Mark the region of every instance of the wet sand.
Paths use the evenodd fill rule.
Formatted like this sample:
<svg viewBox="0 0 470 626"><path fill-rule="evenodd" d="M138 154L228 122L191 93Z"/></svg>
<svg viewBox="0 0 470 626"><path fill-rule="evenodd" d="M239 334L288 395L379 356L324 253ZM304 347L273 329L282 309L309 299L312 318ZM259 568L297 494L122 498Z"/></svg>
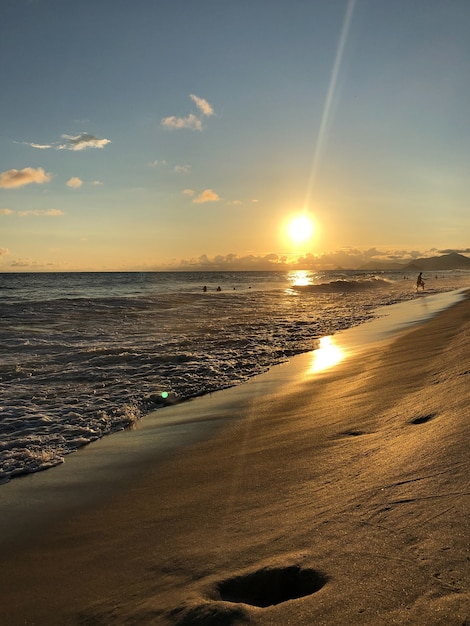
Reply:
<svg viewBox="0 0 470 626"><path fill-rule="evenodd" d="M470 300L465 300L431 319L367 346L361 340L345 359L340 337L325 345L323 366L316 353L300 356L243 386L178 406L145 421L136 431L107 438L68 458L63 466L1 486L0 555L0 623L52 625L85 624L190 624L225 625L249 623L262 625L411 624L470 624L469 444L470 426ZM178 447L182 429L186 436L186 447Z"/></svg>

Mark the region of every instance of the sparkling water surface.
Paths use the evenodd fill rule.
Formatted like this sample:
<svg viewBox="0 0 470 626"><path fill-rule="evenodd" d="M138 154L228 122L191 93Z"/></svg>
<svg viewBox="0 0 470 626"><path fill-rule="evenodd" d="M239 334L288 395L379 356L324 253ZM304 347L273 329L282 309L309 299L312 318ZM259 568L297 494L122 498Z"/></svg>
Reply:
<svg viewBox="0 0 470 626"><path fill-rule="evenodd" d="M378 307L423 296L415 290L415 275L391 272L374 273L349 271L299 272L197 272L0 274L0 482L23 473L45 469L62 462L65 455L104 435L129 426L149 412L167 404L237 385L298 353L315 349L320 338L373 318ZM469 286L469 272L451 271L426 276L426 294L436 294Z"/></svg>

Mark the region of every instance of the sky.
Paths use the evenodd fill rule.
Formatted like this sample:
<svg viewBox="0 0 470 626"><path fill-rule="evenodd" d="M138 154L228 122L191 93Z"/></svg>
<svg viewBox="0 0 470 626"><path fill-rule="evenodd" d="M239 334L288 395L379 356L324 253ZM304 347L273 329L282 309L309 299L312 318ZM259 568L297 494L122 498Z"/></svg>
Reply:
<svg viewBox="0 0 470 626"><path fill-rule="evenodd" d="M470 252L470 123L470 4L469 0L103 0L0 0L0 49L2 85L0 105L0 271L155 270L178 269L258 269L359 267L370 260L407 260L449 251ZM296 215L310 221L292 228Z"/></svg>

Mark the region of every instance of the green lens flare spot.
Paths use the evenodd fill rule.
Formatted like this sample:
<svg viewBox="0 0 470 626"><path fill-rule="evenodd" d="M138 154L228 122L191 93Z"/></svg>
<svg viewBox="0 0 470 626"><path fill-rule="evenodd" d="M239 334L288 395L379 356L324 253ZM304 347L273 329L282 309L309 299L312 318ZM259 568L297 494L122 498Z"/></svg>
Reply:
<svg viewBox="0 0 470 626"><path fill-rule="evenodd" d="M167 399L169 395L170 394L166 391L165 391L161 393L161 397L164 399Z"/></svg>

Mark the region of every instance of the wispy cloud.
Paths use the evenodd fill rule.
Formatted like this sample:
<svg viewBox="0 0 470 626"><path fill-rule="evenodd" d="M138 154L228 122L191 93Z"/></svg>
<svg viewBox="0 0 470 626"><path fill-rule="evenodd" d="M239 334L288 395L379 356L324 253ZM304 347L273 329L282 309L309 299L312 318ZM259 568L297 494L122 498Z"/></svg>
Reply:
<svg viewBox="0 0 470 626"><path fill-rule="evenodd" d="M167 160L155 160L148 163L148 166L152 168L163 168L172 167L172 171L178 174L187 174L191 172L192 166L188 164L177 164L172 166Z"/></svg>
<svg viewBox="0 0 470 626"><path fill-rule="evenodd" d="M170 116L162 119L161 123L165 128L170 129L188 129L202 131L202 121L193 114L189 114L187 117L183 118L174 116Z"/></svg>
<svg viewBox="0 0 470 626"><path fill-rule="evenodd" d="M96 148L101 149L112 141L105 138L99 138L88 133L82 133L75 136L63 134L62 138L66 140L66 143L61 145L58 149L67 149L75 151L80 151L89 148Z"/></svg>
<svg viewBox="0 0 470 626"><path fill-rule="evenodd" d="M22 217L32 216L41 217L55 217L64 215L63 211L56 209L48 209L46 210L24 210L18 211L18 215Z"/></svg>
<svg viewBox="0 0 470 626"><path fill-rule="evenodd" d="M186 164L184 165L175 165L173 169L174 169L174 172L182 174L187 174L191 172L191 165Z"/></svg>
<svg viewBox="0 0 470 626"><path fill-rule="evenodd" d="M0 173L0 188L18 188L32 183L41 184L48 182L52 179L52 175L45 172L43 168L32 168L28 167L21 170L13 169Z"/></svg>
<svg viewBox="0 0 470 626"><path fill-rule="evenodd" d="M72 177L67 181L66 185L71 188L75 189L79 188L83 185L83 181L78 177Z"/></svg>
<svg viewBox="0 0 470 626"><path fill-rule="evenodd" d="M203 115L208 117L213 115L214 113L213 107L204 99L197 96L193 94L190 94L190 97L196 105Z"/></svg>
<svg viewBox="0 0 470 626"><path fill-rule="evenodd" d="M194 190L190 189L184 189L182 193L189 196L194 196L196 192Z"/></svg>
<svg viewBox="0 0 470 626"><path fill-rule="evenodd" d="M91 148L96 148L100 149L112 142L110 139L97 137L87 132L83 132L78 135L72 135L64 134L60 136L63 141L46 144L41 144L34 142L22 142L31 147L43 150L49 149L79 151Z"/></svg>
<svg viewBox="0 0 470 626"><path fill-rule="evenodd" d="M161 124L164 128L176 130L182 129L186 129L202 131L203 127L201 116L208 117L214 115L213 107L204 99L190 93L190 98L196 105L200 114L198 115L191 113L185 117L170 116L162 119Z"/></svg>
<svg viewBox="0 0 470 626"><path fill-rule="evenodd" d="M4 209L0 209L0 215L10 215L14 212L11 209L7 208L2 208Z"/></svg>
<svg viewBox="0 0 470 626"><path fill-rule="evenodd" d="M40 144L32 142L30 143L26 143L26 145L30 145L29 146L34 148L43 150L48 149L54 148L54 145L50 144Z"/></svg>
<svg viewBox="0 0 470 626"><path fill-rule="evenodd" d="M217 193L216 193L211 189L207 189L202 192L195 198L194 197L193 203L201 204L202 203L212 202L216 202L220 200L220 198Z"/></svg>
<svg viewBox="0 0 470 626"><path fill-rule="evenodd" d="M37 261L29 258L23 259L16 259L12 261L8 266L15 268L32 268L36 269L45 268L51 268L55 267L55 263Z"/></svg>
<svg viewBox="0 0 470 626"><path fill-rule="evenodd" d="M7 248L0 248L0 256L5 256L9 254L9 249Z"/></svg>

